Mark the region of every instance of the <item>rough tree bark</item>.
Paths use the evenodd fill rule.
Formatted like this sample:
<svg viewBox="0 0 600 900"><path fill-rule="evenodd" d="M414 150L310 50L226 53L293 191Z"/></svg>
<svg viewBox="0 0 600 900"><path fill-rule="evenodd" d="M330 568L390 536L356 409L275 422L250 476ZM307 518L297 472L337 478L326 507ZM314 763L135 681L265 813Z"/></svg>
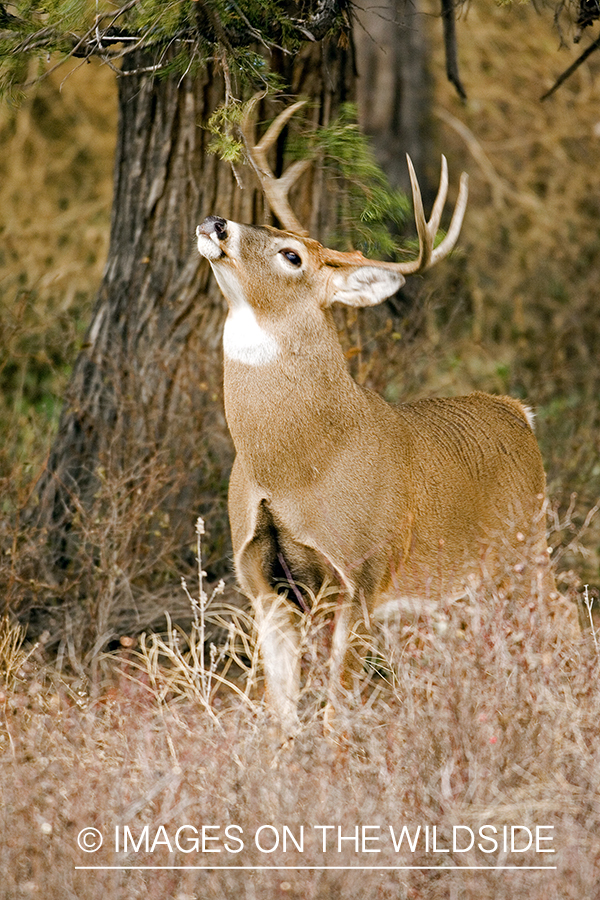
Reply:
<svg viewBox="0 0 600 900"><path fill-rule="evenodd" d="M222 82L210 69L193 79L174 76L158 79L142 72L152 62L141 53L126 56L119 82L119 116L110 245L107 264L88 332L69 385L57 435L39 491L39 522L48 528L60 565L68 566L73 548L68 540L76 507L86 508L98 487L99 466L106 477L138 470L142 481L146 463L161 450L166 462L197 479L210 449L227 464L228 446L222 439L223 428L214 394L219 392L218 345L223 301L194 249L194 228L207 209L224 207L231 214L248 215L253 195L235 191L231 170L205 151L209 136L201 125L224 97ZM199 453L198 437L211 446Z"/></svg>
<svg viewBox="0 0 600 900"><path fill-rule="evenodd" d="M85 344L74 366L58 430L38 492L35 518L52 552L50 571L73 571L83 518L107 487L112 500L121 488L130 497L147 496L146 522L141 516L141 527L150 533L159 513L168 522L171 541L181 550L193 544L193 525L199 512L208 517L211 541L208 564L215 575L227 568L228 538L224 497L232 453L222 410L220 338L226 311L207 264L196 252L194 237L196 225L209 213L247 222L267 220L262 197L248 169L243 176L249 187L240 191L230 166L206 151L210 135L202 126L224 98L223 79L210 68L193 77L174 74L158 79L144 72L150 61L137 51L126 57L119 81L119 125L115 166L115 183L109 255ZM291 60L287 55L272 61L295 93L302 93L316 100L314 114L323 124L335 116L341 102L354 98L354 65L350 45L309 44ZM330 191L319 191L317 174L305 176L299 211L318 237L333 214ZM150 540L136 550L150 556L157 551ZM149 559L144 571L153 569Z"/></svg>

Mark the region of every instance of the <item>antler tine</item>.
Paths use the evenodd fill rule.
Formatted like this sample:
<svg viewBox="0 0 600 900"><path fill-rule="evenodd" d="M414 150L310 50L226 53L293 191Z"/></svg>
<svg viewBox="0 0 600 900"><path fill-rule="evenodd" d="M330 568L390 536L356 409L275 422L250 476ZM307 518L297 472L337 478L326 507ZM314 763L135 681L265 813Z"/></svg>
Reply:
<svg viewBox="0 0 600 900"><path fill-rule="evenodd" d="M305 100L300 100L283 110L271 124L258 144L254 147L254 152L266 161L265 154L275 142L285 126L295 113L298 110L308 102Z"/></svg>
<svg viewBox="0 0 600 900"><path fill-rule="evenodd" d="M267 154L285 126L298 109L305 105L307 101L301 100L284 109L271 124L259 142L255 145L253 136L249 132L253 125L252 116L256 103L265 95L259 94L251 99L241 125L241 129L249 159L258 177L269 205L281 223L288 230L305 238L308 234L296 217L289 203L288 195L293 185L312 162L308 159L295 161L278 180L275 176L267 160Z"/></svg>
<svg viewBox="0 0 600 900"><path fill-rule="evenodd" d="M410 262L394 264L394 268L404 274L412 274L428 267L432 248L433 240L430 236L427 222L424 211L421 192L415 170L410 157L407 153L407 161L412 190L414 214L419 240L419 254L416 260Z"/></svg>
<svg viewBox="0 0 600 900"><path fill-rule="evenodd" d="M447 256L453 248L459 236L463 221L468 199L468 177L467 173L463 172L460 179L459 192L451 222L445 237L432 254L430 266Z"/></svg>
<svg viewBox="0 0 600 900"><path fill-rule="evenodd" d="M446 157L442 153L441 160L441 166L440 183L431 214L429 222L429 229L434 240L439 227L443 210L447 199L448 183L448 167Z"/></svg>
<svg viewBox="0 0 600 900"><path fill-rule="evenodd" d="M448 255L454 246L460 232L466 208L468 193L468 176L462 172L460 183L459 193L448 232L443 240L437 248L433 248L447 196L448 184L448 170L446 157L442 155L440 183L429 221L426 220L419 186L414 167L407 153L407 161L412 191L415 220L419 239L419 256L411 262L394 264L394 268L403 274L412 274L425 270Z"/></svg>

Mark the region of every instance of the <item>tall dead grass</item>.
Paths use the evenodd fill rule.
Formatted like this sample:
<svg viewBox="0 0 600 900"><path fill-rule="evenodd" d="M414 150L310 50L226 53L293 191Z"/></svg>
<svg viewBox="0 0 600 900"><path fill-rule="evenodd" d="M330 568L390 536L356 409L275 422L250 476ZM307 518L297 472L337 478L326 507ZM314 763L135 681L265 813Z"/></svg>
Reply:
<svg viewBox="0 0 600 900"><path fill-rule="evenodd" d="M466 259L458 265L456 298L469 318L471 327L447 351L440 370L438 353L423 373L448 391L469 389L474 385L526 398L537 409L537 429L548 471L550 494L565 510L574 491L579 496L575 514L581 523L600 495L600 469L598 465L600 425L598 348L600 339L597 305L600 258L600 199L597 182L597 162L599 149L598 104L600 97L600 55L594 55L552 97L542 103L539 98L582 50L567 40L563 47L547 9L527 4L498 4L487 2L464 5L458 27L461 73L470 98L463 106L443 78L436 76L438 142L449 152L457 169L466 165L470 174L470 204L460 241ZM588 536L594 559L587 569L587 577L598 580L600 535L597 522ZM443 74L438 20L430 19L430 32L435 31L433 72Z"/></svg>
<svg viewBox="0 0 600 900"><path fill-rule="evenodd" d="M246 685L241 675L218 679L207 703L197 701L203 673L181 634L179 648L171 635L171 658L129 648L110 657L109 672L93 693L46 662L39 648L19 669L16 684L1 691L2 809L0 848L4 898L153 898L292 897L303 898L495 898L595 898L600 884L600 807L597 790L600 761L597 744L599 658L589 633L576 641L562 640L544 600L533 593L519 605L489 589L445 610L445 627L427 618L383 629L376 656L378 669L364 676L359 692L348 699L337 741L323 737L324 670L319 676L318 653L303 668L308 687L302 699L302 725L295 739L282 747L265 716L254 668ZM78 835L92 826L105 838L98 852L86 852L77 845ZM543 840L527 851L528 835L538 828ZM503 846L504 829L516 836L515 851ZM181 679L183 659L196 678ZM401 849L393 848L404 826L407 830ZM499 846L481 841L497 834ZM469 850L471 832L478 838Z"/></svg>
<svg viewBox="0 0 600 900"><path fill-rule="evenodd" d="M539 98L581 50L581 45L559 47L559 36L545 7L538 12L531 4L500 4L488 0L462 6L457 28L461 76L469 97L464 105L446 80L438 7L424 1L421 20L430 40L436 146L448 156L452 186L463 168L470 174L469 204L458 248L444 266L431 271L419 301L395 316L368 310L350 336L356 375L394 401L424 396L466 393L474 388L517 396L534 407L536 428L548 474L549 494L560 520L569 523L555 538L555 548L568 545L600 498L600 390L598 292L600 257L600 200L597 185L597 162L599 149L598 104L600 93L600 54L593 55L552 97L542 103ZM584 561L564 552L562 566L575 566L596 587L600 580L600 521L596 515L587 525ZM431 153L430 183L436 184L439 172L439 150ZM380 316L378 332L369 330L375 314ZM379 15L391 15L388 4L381 4Z"/></svg>

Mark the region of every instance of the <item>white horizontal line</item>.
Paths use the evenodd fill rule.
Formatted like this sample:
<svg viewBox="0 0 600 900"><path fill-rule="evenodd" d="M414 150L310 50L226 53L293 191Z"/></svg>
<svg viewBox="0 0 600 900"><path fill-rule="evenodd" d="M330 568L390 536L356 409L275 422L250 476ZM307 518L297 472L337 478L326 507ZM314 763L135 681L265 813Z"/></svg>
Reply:
<svg viewBox="0 0 600 900"><path fill-rule="evenodd" d="M478 866L421 866L411 865L389 866L337 866L333 865L313 866L277 866L273 865L257 866L246 865L238 866L229 866L207 865L203 866L185 865L132 865L110 866L98 865L100 866L75 866L75 870L212 870L304 870L342 870L349 871L354 870L369 871L422 870L436 870L450 872L464 870L556 870L557 866L553 865L531 866L524 865Z"/></svg>

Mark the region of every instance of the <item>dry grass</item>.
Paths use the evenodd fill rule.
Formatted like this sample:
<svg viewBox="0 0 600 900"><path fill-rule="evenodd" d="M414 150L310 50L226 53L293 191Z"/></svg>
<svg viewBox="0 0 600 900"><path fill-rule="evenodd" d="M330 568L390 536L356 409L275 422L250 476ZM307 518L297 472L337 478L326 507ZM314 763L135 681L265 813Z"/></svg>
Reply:
<svg viewBox="0 0 600 900"><path fill-rule="evenodd" d="M393 401L432 395L456 395L475 389L510 394L526 401L536 411L536 430L548 474L549 496L563 527L555 529L552 543L561 556L561 568L575 568L591 585L600 586L600 517L592 516L583 538L584 558L563 550L579 532L600 497L600 368L597 363L600 332L597 310L600 239L597 163L600 140L597 105L600 98L600 54L596 54L551 98L542 104L538 99L582 49L571 46L562 50L548 10L539 14L528 4L500 5L488 0L462 6L458 27L459 63L469 99L464 105L445 79L440 23L436 4L425 4L424 21L431 43L436 144L449 158L451 189L455 191L462 168L470 175L469 205L457 252L427 277L419 303L393 319L383 310L366 310L348 330L355 376ZM430 184L437 184L439 149L431 154ZM378 330L370 330L378 315Z"/></svg>
<svg viewBox="0 0 600 900"><path fill-rule="evenodd" d="M600 199L597 188L597 162L600 145L597 108L600 97L600 54L593 55L554 96L541 104L540 97L583 48L572 44L559 51L559 38L547 8L538 13L528 4L499 5L489 1L464 5L458 27L461 73L470 98L464 106L444 79L438 20L429 20L434 33L438 143L450 155L452 172L466 166L471 178L469 207L460 243L465 258L456 261L456 288L440 296L454 296L460 329L434 334L434 348L423 354L408 391L427 391L427 385L448 394L479 387L524 398L537 410L537 431L548 471L550 496L566 511L573 491L579 496L574 515L580 524L600 496L600 404L600 368L597 363L600 329L597 307L600 253ZM593 557L586 563L586 577L596 584L600 579L600 527L597 519L586 538Z"/></svg>
<svg viewBox="0 0 600 900"><path fill-rule="evenodd" d="M600 884L600 806L598 802L598 657L589 633L576 643L560 640L545 605L535 597L513 609L510 599L482 591L465 606L448 609L445 629L426 619L384 632L378 651L378 674L366 676L343 717L344 734L335 741L324 739L321 716L324 692L315 687L318 665L312 661L310 687L302 701L302 728L294 741L282 747L271 732L254 684L240 695L245 680L231 678L211 693L210 706L198 700L203 674L187 653L185 665L196 673L193 683L172 676L183 671L176 652L159 662L143 643L141 653L130 648L112 657L110 676L90 688L57 674L38 650L21 668L16 686L2 691L2 789L4 816L0 849L5 898L94 898L258 898L446 898L595 898ZM453 827L512 826L545 827L555 853L426 852L423 836L415 850L394 852L390 831L437 826L437 848L451 846ZM555 865L553 870L342 870L338 866L491 866ZM292 866L281 870L76 869L83 866ZM100 829L105 843L97 853L83 853L76 838L87 826ZM354 837L356 825L378 840L365 846L380 853L367 853L348 839L338 847L338 834ZM187 841L203 828L216 841L197 851ZM287 850L266 851L285 827L289 828ZM122 852L125 825L140 849ZM327 852L322 851L322 824L329 826ZM304 829L302 853L291 844L290 832L298 842ZM118 826L121 852L114 848Z"/></svg>

